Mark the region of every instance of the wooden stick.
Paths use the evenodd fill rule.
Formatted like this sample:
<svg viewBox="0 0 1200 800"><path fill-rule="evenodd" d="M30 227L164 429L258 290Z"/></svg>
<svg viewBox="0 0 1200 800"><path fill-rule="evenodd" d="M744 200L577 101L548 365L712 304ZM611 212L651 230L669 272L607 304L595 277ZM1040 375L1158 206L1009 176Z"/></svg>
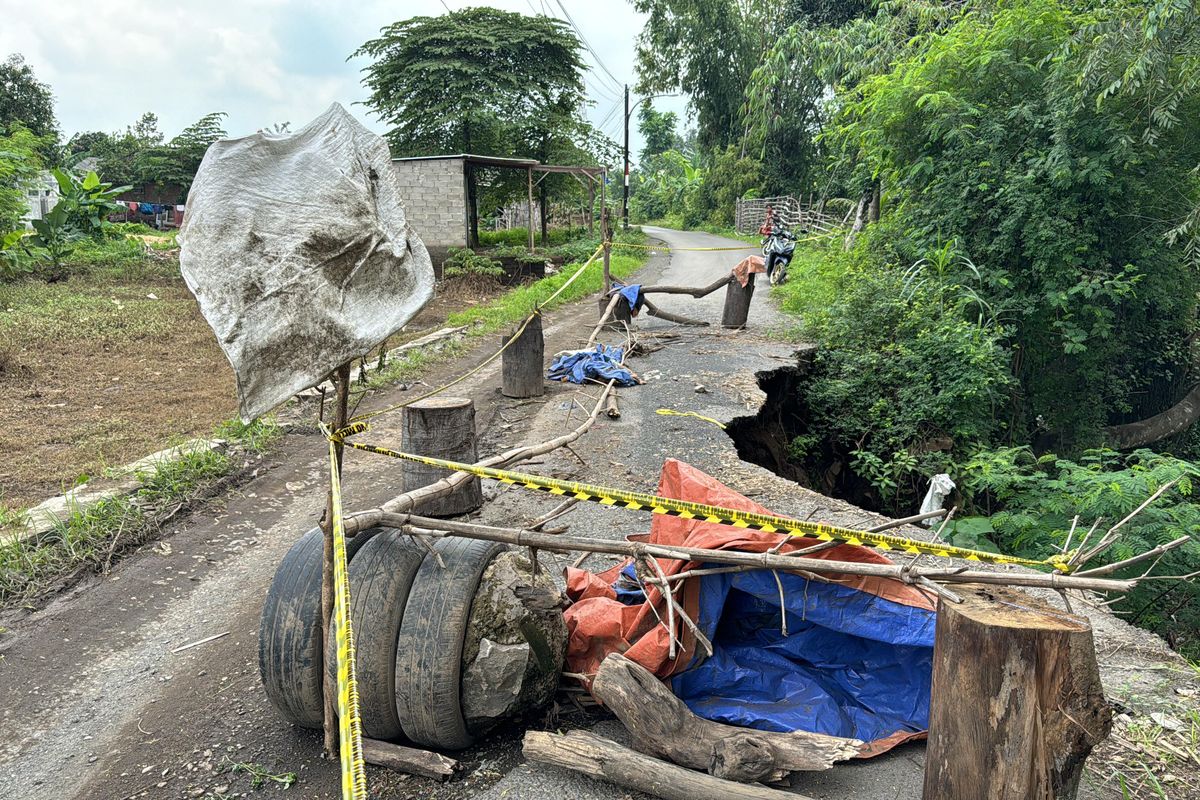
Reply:
<svg viewBox="0 0 1200 800"><path fill-rule="evenodd" d="M1157 546L1153 549L1127 559L1074 574L1078 576L1099 575L1109 574L1122 568L1154 558L1179 547L1191 540L1191 536L1183 536L1171 542Z"/></svg>
<svg viewBox="0 0 1200 800"><path fill-rule="evenodd" d="M589 337L583 349L591 348L595 343L602 329L605 324L613 314L619 302L622 298L621 294L618 292L613 294L609 303Z"/></svg>
<svg viewBox="0 0 1200 800"><path fill-rule="evenodd" d="M332 639L331 624L334 602L333 568L334 556L333 517L333 492L331 483L327 493L327 504L321 527L324 535L321 592L321 639L317 653L326 653L326 643ZM336 680L329 670L322 670L324 707L323 722L323 741L326 754L332 759L337 753ZM348 421L349 389L351 377L351 364L348 360L336 370L336 404L333 430L344 428ZM335 458L339 475L342 466L343 446L340 442L335 444Z"/></svg>
<svg viewBox="0 0 1200 800"><path fill-rule="evenodd" d="M1127 523L1178 482L1179 477L1168 482L1162 486L1129 514L1109 529L1099 543L1080 559L1080 563L1085 563L1108 548L1116 540L1118 531Z"/></svg>
<svg viewBox="0 0 1200 800"><path fill-rule="evenodd" d="M564 515L572 508L581 501L576 498L569 498L544 515L533 520L527 527L530 530L536 531L541 529L548 523Z"/></svg>
<svg viewBox="0 0 1200 800"><path fill-rule="evenodd" d="M560 552L585 551L627 556L636 558L648 555L683 561L753 566L757 568L890 578L903 582L923 576L937 582L980 583L1117 592L1128 592L1136 581L1086 577L1029 571L971 571L964 567L940 568L922 568L891 564L881 564L792 557L788 555L637 543L632 541L570 537L404 514L381 512L371 525L398 528L415 525L418 533L436 536L450 534Z"/></svg>
<svg viewBox="0 0 1200 800"><path fill-rule="evenodd" d="M577 730L561 735L529 730L524 737L523 754L527 760L573 770L599 780L604 780L667 800L813 800L807 796L767 788L760 785L737 783L683 768L641 754L596 735Z"/></svg>
<svg viewBox="0 0 1200 800"><path fill-rule="evenodd" d="M668 759L678 765L708 772L720 778L745 782L768 780L793 771L819 771L829 769L834 763L855 757L864 743L857 740L806 732L780 733L738 728L698 717L649 670L619 654L611 654L605 658L591 683L592 694L617 716L630 732L633 748L645 754Z"/></svg>
<svg viewBox="0 0 1200 800"><path fill-rule="evenodd" d="M902 526L942 516L947 513L945 509L937 509L937 510L890 521L870 528L864 529L868 532L880 532Z"/></svg>
<svg viewBox="0 0 1200 800"><path fill-rule="evenodd" d="M387 742L367 738L363 738L362 743L363 758L368 763L405 773L441 780L451 777L460 767L459 762L446 756L433 752L402 746Z"/></svg>

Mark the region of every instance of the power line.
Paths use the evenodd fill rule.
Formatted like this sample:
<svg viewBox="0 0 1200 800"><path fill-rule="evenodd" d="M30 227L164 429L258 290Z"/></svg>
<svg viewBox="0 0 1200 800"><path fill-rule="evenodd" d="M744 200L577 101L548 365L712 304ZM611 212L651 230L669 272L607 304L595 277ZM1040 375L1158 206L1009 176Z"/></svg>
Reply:
<svg viewBox="0 0 1200 800"><path fill-rule="evenodd" d="M622 82L616 78L604 63L571 16L562 2L562 0L555 1L566 17L569 23L583 42L586 48L594 58L597 64L608 76L612 81L614 85L612 88L619 90L623 87Z"/></svg>

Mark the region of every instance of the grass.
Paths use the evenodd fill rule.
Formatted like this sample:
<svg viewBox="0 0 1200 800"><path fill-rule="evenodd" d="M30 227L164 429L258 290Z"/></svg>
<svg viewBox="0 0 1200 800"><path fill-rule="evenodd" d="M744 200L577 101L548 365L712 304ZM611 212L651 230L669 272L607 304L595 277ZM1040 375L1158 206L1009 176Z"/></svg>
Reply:
<svg viewBox="0 0 1200 800"><path fill-rule="evenodd" d="M526 246L528 239L528 233L527 228L522 227L503 230L488 231L483 229L479 233L479 243L481 247L489 247L505 245L510 246ZM548 230L548 242L550 246L565 244L577 240L586 235L586 228L579 227L569 228L552 228ZM541 245L540 232L535 232L535 243Z"/></svg>
<svg viewBox="0 0 1200 800"><path fill-rule="evenodd" d="M135 492L76 509L50 532L35 539L11 540L0 543L0 605L30 602L73 574L107 572L114 558L153 537L163 523L185 505L210 491L217 482L234 472L236 461L229 454L215 450L191 453L160 465L143 476L143 485ZM233 422L218 427L217 433L245 450L261 452L279 435L278 429L271 421L248 424Z"/></svg>
<svg viewBox="0 0 1200 800"><path fill-rule="evenodd" d="M585 240L584 245L592 247L577 263L566 264L559 273L508 291L483 304L450 314L446 321L447 326L468 326L467 338L448 342L436 349L414 350L389 363L369 379L368 387L377 388L399 382L408 382L433 365L453 358L472 347L471 339L490 334L527 317L535 306L561 287L600 244ZM553 309L601 290L603 283L601 260L597 258L587 271L545 308ZM642 265L647 257L644 250L630 254L614 250L610 260L610 273L617 278L626 278ZM617 241L644 243L646 239L640 231L633 230L616 234Z"/></svg>
<svg viewBox="0 0 1200 800"><path fill-rule="evenodd" d="M175 302L189 302L188 298L177 292L178 298L167 299L165 292L146 292L147 285L99 285L85 275L56 283L29 281L0 286L0 339L11 343L42 340L55 342L104 339L135 340L155 339L168 333L178 317Z"/></svg>

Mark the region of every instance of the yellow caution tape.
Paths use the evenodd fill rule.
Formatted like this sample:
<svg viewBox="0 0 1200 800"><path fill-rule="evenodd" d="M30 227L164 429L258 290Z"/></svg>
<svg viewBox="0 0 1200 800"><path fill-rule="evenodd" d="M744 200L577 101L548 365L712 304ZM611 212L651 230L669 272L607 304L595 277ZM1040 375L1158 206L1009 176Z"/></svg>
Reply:
<svg viewBox="0 0 1200 800"><path fill-rule="evenodd" d="M723 429L728 428L725 424L713 418L701 415L692 411L681 411L665 408L660 408L656 410L656 414L667 416L680 416L693 417L715 425Z"/></svg>
<svg viewBox="0 0 1200 800"><path fill-rule="evenodd" d="M359 450L497 480L502 483L611 506L621 507L771 533L783 533L830 542L837 542L905 553L959 558L980 562L1021 565L1035 567L1049 566L1064 572L1069 571L1066 555L1057 555L1042 561L957 547L938 542L927 542L879 533L856 530L773 515L742 511L643 493L562 480L399 452L377 446L346 441L346 437L363 432L369 427L357 422L332 434L331 440Z"/></svg>
<svg viewBox="0 0 1200 800"><path fill-rule="evenodd" d="M735 252L756 249L756 244L748 243L741 247L674 247L663 245L648 245L626 242L612 241L611 246L620 247L653 250L701 252L720 252L724 251ZM795 239L796 243L826 239L842 235L838 233L827 233Z"/></svg>
<svg viewBox="0 0 1200 800"><path fill-rule="evenodd" d="M336 655L337 706L339 717L339 744L343 800L368 800L367 788L362 749L362 736L357 687L352 626L350 619L350 590L348 577L340 482L335 441L331 437L329 450L334 562L334 616Z"/></svg>

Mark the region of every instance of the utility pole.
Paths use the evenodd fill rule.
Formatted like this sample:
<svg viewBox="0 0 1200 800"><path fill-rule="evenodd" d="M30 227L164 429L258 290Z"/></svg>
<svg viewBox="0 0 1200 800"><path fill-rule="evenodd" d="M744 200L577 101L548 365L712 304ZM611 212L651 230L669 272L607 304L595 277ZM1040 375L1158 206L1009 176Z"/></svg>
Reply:
<svg viewBox="0 0 1200 800"><path fill-rule="evenodd" d="M630 113L629 90L628 84L624 85L624 175L622 211L622 228L628 230L628 210L630 175L629 140Z"/></svg>

